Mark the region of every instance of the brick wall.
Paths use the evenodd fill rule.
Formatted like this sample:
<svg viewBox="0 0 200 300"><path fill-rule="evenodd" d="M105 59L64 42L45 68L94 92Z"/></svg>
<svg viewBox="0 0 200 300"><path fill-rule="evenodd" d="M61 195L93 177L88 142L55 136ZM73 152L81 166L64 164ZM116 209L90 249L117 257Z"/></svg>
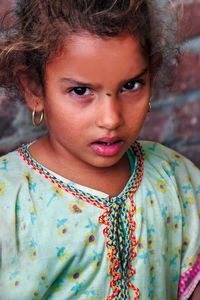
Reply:
<svg viewBox="0 0 200 300"><path fill-rule="evenodd" d="M152 110L147 119L141 134L141 138L158 141L177 150L185 155L195 162L200 168L200 0L185 0L184 7L184 16L181 27L180 42L184 51L174 84L170 92L164 92L159 94L153 101L152 106ZM35 129L31 124L31 117L25 106L16 99L6 99L4 95L0 91L0 153L4 153L15 148L23 142L32 140L43 133L45 129ZM0 0L0 13L3 13L10 4L12 0Z"/></svg>
<svg viewBox="0 0 200 300"><path fill-rule="evenodd" d="M184 53L181 59L181 63L177 71L177 75L173 87L170 92L165 94L163 93L156 99L154 99L153 108L151 113L148 117L141 135L142 138L159 141L164 144L178 150L193 161L200 167L200 0L185 0L184 5L184 17L181 26L180 43Z"/></svg>

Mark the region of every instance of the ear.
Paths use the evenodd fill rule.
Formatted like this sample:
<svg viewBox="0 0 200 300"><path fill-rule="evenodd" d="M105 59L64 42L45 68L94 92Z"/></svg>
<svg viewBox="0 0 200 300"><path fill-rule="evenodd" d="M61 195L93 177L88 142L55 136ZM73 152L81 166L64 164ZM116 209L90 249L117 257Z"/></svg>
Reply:
<svg viewBox="0 0 200 300"><path fill-rule="evenodd" d="M44 98L43 91L41 85L34 80L34 77L28 76L27 73L21 70L17 72L18 83L20 88L20 91L28 107L31 111L36 110L34 111L39 112L44 110Z"/></svg>

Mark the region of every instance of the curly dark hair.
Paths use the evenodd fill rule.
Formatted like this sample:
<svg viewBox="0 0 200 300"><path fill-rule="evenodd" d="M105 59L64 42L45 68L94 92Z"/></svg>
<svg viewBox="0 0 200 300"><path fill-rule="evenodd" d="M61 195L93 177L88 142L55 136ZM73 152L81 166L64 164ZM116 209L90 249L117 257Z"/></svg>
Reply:
<svg viewBox="0 0 200 300"><path fill-rule="evenodd" d="M178 54L172 27L175 20L171 12L166 19L166 8L158 6L155 0L53 0L18 0L15 6L10 13L13 21L12 25L8 25L5 17L2 26L2 30L0 46L0 86L10 91L11 90L19 91L19 74L18 70L22 69L29 76L44 87L44 79L45 67L50 58L54 56L57 52L62 50L63 43L71 34L78 33L85 31L103 38L107 38L121 35L119 34L128 33L138 38L144 52L150 63L150 72L154 73L159 69L163 70L160 72L159 81L163 81L161 74L169 74L169 69L174 66L177 60ZM160 60L151 60L155 53L159 54Z"/></svg>

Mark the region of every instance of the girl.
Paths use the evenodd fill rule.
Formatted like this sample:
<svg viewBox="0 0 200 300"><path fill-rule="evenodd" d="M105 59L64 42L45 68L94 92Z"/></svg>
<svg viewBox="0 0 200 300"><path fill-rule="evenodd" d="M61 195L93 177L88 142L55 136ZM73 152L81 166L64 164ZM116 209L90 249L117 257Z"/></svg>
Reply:
<svg viewBox="0 0 200 300"><path fill-rule="evenodd" d="M163 51L167 49L154 1L140 0L75 1L71 0L19 0L15 10L15 25L4 31L0 59L0 85L9 90L18 89L32 112L33 123L38 126L44 118L48 129L47 135L1 158L0 163L0 232L1 254L0 300L29 300L44 299L69 300L136 299L173 300L200 299L198 284L200 280L200 227L199 223L200 173L191 162L170 149L152 142L135 142L149 109L153 82L156 74L166 58Z"/></svg>

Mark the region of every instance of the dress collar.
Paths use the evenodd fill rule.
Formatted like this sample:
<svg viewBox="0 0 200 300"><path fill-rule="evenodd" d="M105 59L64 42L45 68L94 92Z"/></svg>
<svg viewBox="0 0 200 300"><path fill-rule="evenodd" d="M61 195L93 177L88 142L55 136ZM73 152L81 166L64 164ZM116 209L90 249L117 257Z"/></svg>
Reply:
<svg viewBox="0 0 200 300"><path fill-rule="evenodd" d="M142 179L143 173L143 151L141 145L136 141L127 151L129 162L131 169L131 176L122 192L118 196L114 197L109 197L109 195L103 192L98 191L75 183L55 173L48 169L32 158L28 150L29 144L25 144L21 146L18 150L18 152L27 165L46 179L53 183L60 189L64 190L69 193L78 198L84 200L101 208L102 205L107 207L114 203L119 202L123 202L134 193L135 193L139 186Z"/></svg>

